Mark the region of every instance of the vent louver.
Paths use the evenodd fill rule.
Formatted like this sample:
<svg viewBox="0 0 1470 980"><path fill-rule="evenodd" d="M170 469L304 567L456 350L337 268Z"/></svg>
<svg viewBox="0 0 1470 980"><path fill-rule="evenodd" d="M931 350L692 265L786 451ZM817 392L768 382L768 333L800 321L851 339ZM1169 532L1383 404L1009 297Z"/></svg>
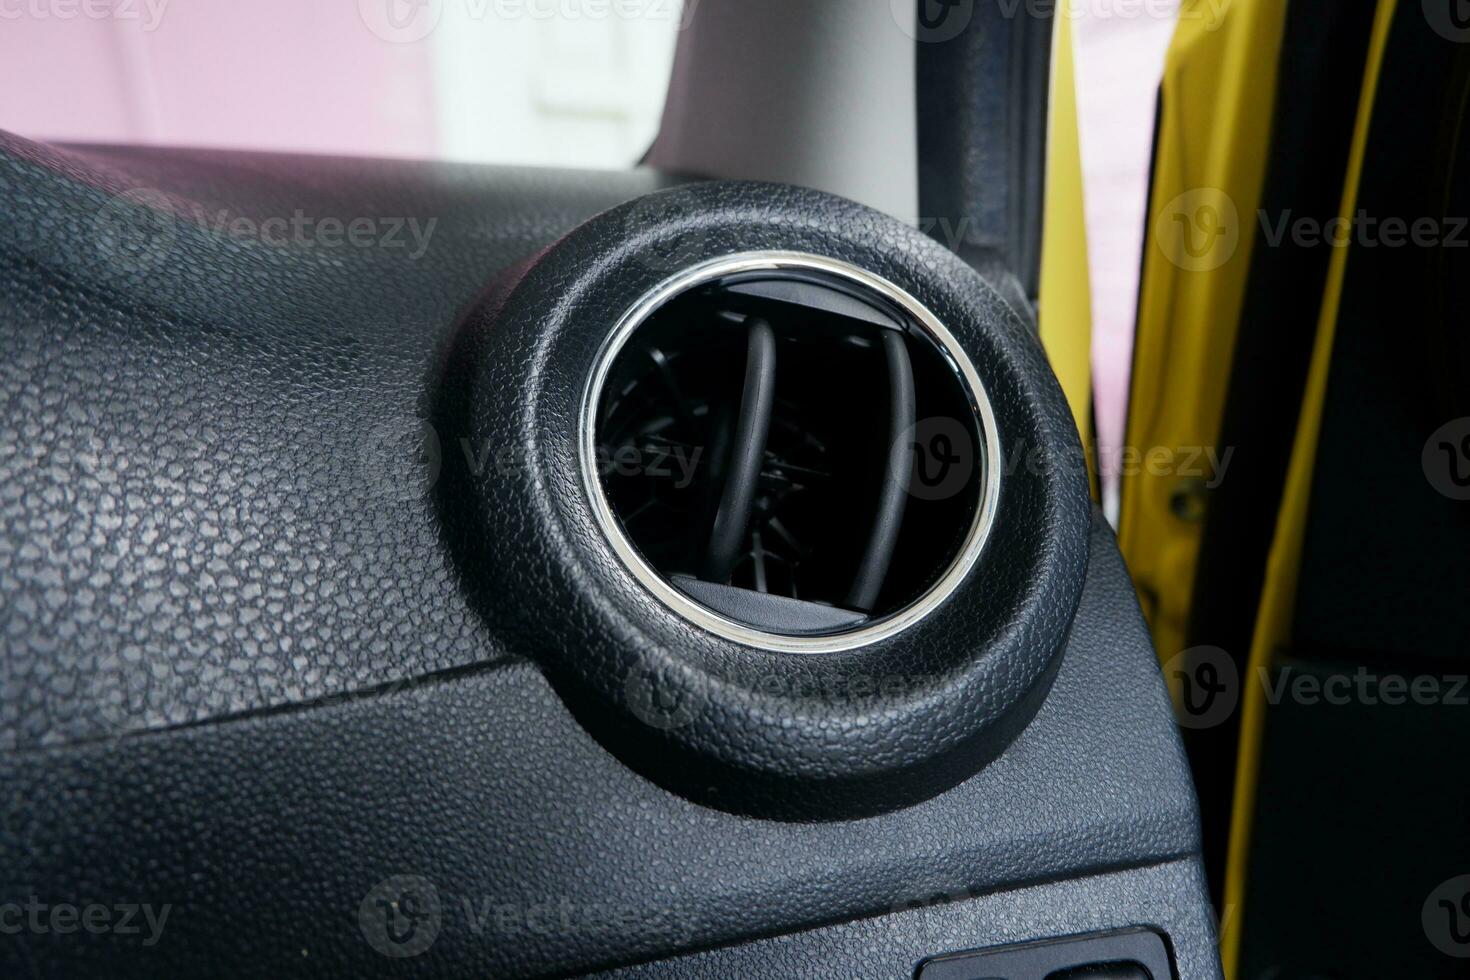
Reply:
<svg viewBox="0 0 1470 980"><path fill-rule="evenodd" d="M780 268L710 276L663 300L611 349L592 411L598 482L612 516L645 565L681 595L724 620L764 633L792 637L843 634L895 615L930 592L974 540L986 487L985 440L973 392L949 352L890 299L847 278L816 269Z"/></svg>

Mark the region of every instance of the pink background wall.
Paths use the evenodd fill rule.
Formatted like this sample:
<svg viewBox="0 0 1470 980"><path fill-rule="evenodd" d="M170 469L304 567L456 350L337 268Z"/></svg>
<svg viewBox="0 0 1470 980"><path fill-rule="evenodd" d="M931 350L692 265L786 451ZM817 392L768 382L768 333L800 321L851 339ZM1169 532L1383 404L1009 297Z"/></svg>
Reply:
<svg viewBox="0 0 1470 980"><path fill-rule="evenodd" d="M1119 464L1123 449L1155 119L1156 98L1166 52L1176 25L1177 2L1142 8L1157 16L1100 16L1095 13L1108 7L1097 0L1077 0L1076 7L1081 13L1075 33L1080 142L1083 163L1093 327L1094 405L1105 512L1116 523L1119 504Z"/></svg>
<svg viewBox="0 0 1470 980"><path fill-rule="evenodd" d="M427 45L385 43L365 28L356 3L304 0L150 0L110 0L9 0L0 16L0 89L8 94L0 111L0 127L31 138L174 143L215 147L275 149L422 157L434 155L437 144L430 51Z"/></svg>

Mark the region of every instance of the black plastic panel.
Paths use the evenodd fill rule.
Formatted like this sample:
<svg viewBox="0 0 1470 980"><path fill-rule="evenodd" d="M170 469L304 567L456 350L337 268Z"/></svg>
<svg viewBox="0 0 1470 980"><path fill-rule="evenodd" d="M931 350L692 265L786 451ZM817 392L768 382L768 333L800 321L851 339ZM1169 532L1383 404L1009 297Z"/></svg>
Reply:
<svg viewBox="0 0 1470 980"><path fill-rule="evenodd" d="M1179 977L1219 978L1212 919L1198 899L1204 879L1196 861L1181 861L992 893L919 894L880 916L609 973L609 977L643 979L774 976L814 980L892 980L914 977L920 965L938 951L974 946L1000 946L1047 937L1127 928L1129 922L1147 922L1169 937Z"/></svg>
<svg viewBox="0 0 1470 980"><path fill-rule="evenodd" d="M1107 933L1045 940L990 949L950 954L926 961L920 968L917 980L1171 980L1173 973L1166 944L1158 933L1147 929L1132 929Z"/></svg>
<svg viewBox="0 0 1470 980"><path fill-rule="evenodd" d="M838 943L849 975L891 976L938 952L1144 923L1168 932L1185 978L1217 976L1198 870L1197 810L1164 689L1122 562L1103 523L1059 553L1058 568L1087 578L1044 702L988 766L924 802L865 819L804 823L757 819L694 803L627 767L584 729L537 665L507 653L535 643L505 625L536 593L524 581L498 611L459 558L483 528L425 491L475 432L443 427L434 453L422 451L445 379L463 378L455 334L489 282L595 212L667 181L653 174L593 175L178 151L60 150L7 137L0 144L0 388L8 440L32 455L4 457L0 565L5 602L0 684L0 907L131 906L135 931L29 929L0 941L0 973L9 976L538 976L729 956L744 975L792 975L786 952ZM440 219L423 251L271 245L201 225L192 216L224 213L261 221L299 209L318 216ZM123 261L97 246L123 190L161 191L180 219ZM857 959L883 922L907 933L870 972ZM765 188L745 202L760 215L803 204L802 194ZM524 523L488 544L503 553L529 540ZM518 464L482 443L468 448L486 466ZM912 907L937 895L966 897L930 915ZM1045 362L1025 345L1005 349L1031 372ZM629 237L641 228L636 210L616 213ZM1064 632L1070 600L1045 619ZM1064 529L1039 527L1038 548ZM564 611L545 602L540 623Z"/></svg>
<svg viewBox="0 0 1470 980"><path fill-rule="evenodd" d="M1161 679L1111 535L1099 526L1082 606L1050 697L1011 749L976 776L934 800L887 816L841 823L792 824L739 817L691 804L625 769L581 729L534 667L509 660L375 696L74 748L11 755L0 762L0 808L7 844L0 861L0 898L173 904L162 942L143 948L139 937L22 935L0 945L3 972L40 974L318 976L324 962L343 974L526 976L586 971L882 914L934 900L1162 862L1195 853L1198 843L1193 794ZM1196 874L1163 890L1146 880L1104 888L1107 901L1027 898L1008 919L935 940L918 958L957 948L1164 921L1139 915L1161 898L1189 931L1173 936L1185 980L1213 977L1203 882ZM433 944L416 956L389 959L364 938L359 908L382 883L404 874L432 883L442 908Z"/></svg>

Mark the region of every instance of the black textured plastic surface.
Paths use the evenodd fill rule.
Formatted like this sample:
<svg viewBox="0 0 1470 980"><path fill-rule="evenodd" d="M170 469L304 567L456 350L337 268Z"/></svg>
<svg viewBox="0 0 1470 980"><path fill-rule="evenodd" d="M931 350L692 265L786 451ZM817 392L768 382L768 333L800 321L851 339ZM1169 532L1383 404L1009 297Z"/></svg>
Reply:
<svg viewBox="0 0 1470 980"><path fill-rule="evenodd" d="M465 601L443 540L464 530L442 524L422 490L439 459L424 460L418 446L457 317L497 272L601 209L660 185L652 173L600 174L181 151L59 149L0 134L0 641L0 748L48 746L306 701L495 658L501 649ZM395 219L437 220L420 256L401 227L402 248L268 242L219 232L238 218L292 220L298 212L313 220L370 218L385 240ZM137 227L133 202L170 204L179 215L119 252L117 236ZM484 459L488 450L463 429L434 432L430 455Z"/></svg>
<svg viewBox="0 0 1470 980"><path fill-rule="evenodd" d="M914 976L920 962L937 952L974 946L987 946L1124 928L1135 922L1150 922L1169 938L1178 976L1186 980L1215 980L1221 976L1213 922L1199 897L1203 892L1203 876L1196 861L1180 861L996 893L917 893L886 915L608 973L611 978L650 978L776 976L809 980L896 980Z"/></svg>
<svg viewBox="0 0 1470 980"><path fill-rule="evenodd" d="M933 3L915 0L920 12L917 74L919 174L919 208L926 231L995 281L1018 310L1026 310L1039 291L1047 123L1055 5L1029 3L1016 8L994 3Z"/></svg>
<svg viewBox="0 0 1470 980"><path fill-rule="evenodd" d="M1067 651L1048 699L1019 739L978 775L930 801L889 815L847 822L793 824L742 817L691 804L623 768L583 731L533 666L509 660L374 696L82 746L12 755L0 763L0 810L8 844L0 860L0 900L173 903L162 941L145 949L140 937L20 935L0 944L0 973L284 976L526 976L589 971L903 910L935 900L1154 864L1196 853L1198 816L1168 698L1112 535L1098 519L1087 586ZM916 959L950 950L1140 924L1164 927L1179 952L1183 980L1214 977L1202 878L1193 870L1185 878L1134 873L1096 886L1048 884L934 936L927 948L906 942ZM420 955L389 959L363 937L359 909L378 885L395 875L416 875L434 885L441 907L436 938ZM768 975L808 975L782 956L800 948L779 939L734 962L768 963Z"/></svg>

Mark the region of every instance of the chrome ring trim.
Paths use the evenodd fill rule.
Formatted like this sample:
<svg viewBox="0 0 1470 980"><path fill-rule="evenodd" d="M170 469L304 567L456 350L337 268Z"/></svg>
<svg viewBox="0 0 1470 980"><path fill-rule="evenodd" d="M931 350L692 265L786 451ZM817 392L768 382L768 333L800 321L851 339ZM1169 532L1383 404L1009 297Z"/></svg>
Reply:
<svg viewBox="0 0 1470 980"><path fill-rule="evenodd" d="M994 523L1000 491L1001 460L999 436L991 403L973 363L947 328L923 304L893 283L847 262L806 253L783 251L758 251L725 256L703 262L673 275L648 292L624 315L602 345L584 393L580 415L580 463L584 487L597 522L616 555L644 587L673 612L701 628L729 640L763 650L793 653L829 653L855 649L893 636L919 622L951 596L979 559ZM717 614L686 596L650 566L624 533L603 492L597 470L596 412L611 364L636 329L661 306L686 290L716 279L745 272L791 270L819 271L867 288L905 311L942 351L967 388L981 431L982 498L964 545L940 580L908 606L878 621L847 632L812 636L785 635L754 629Z"/></svg>

